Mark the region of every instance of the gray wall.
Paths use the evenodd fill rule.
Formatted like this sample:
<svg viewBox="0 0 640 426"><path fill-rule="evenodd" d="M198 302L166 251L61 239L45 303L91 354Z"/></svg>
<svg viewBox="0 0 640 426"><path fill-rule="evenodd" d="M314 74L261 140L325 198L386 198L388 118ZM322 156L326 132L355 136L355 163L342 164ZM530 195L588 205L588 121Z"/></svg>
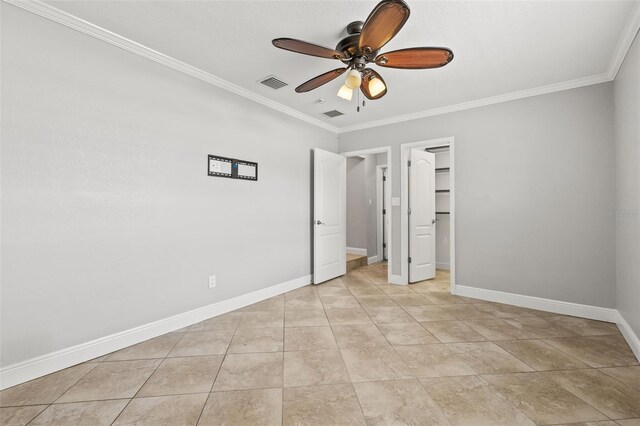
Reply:
<svg viewBox="0 0 640 426"><path fill-rule="evenodd" d="M366 219L367 215L365 185L365 172L366 160L361 157L347 157L347 188L346 192L347 196L347 247L363 249L367 250L367 224Z"/></svg>
<svg viewBox="0 0 640 426"><path fill-rule="evenodd" d="M614 215L608 219L616 222L617 246L617 308L637 335L640 336L640 141L640 37L637 36L627 55L614 83L617 183L617 202Z"/></svg>
<svg viewBox="0 0 640 426"><path fill-rule="evenodd" d="M52 22L2 3L2 225L1 365L7 365L310 274L311 220L311 150L314 146L337 152L337 136ZM258 161L259 182L246 182L206 176L207 153ZM207 289L207 276L217 274L217 288Z"/></svg>
<svg viewBox="0 0 640 426"><path fill-rule="evenodd" d="M377 255L376 179L376 165L386 163L386 153L347 158L347 247L365 249L369 258Z"/></svg>
<svg viewBox="0 0 640 426"><path fill-rule="evenodd" d="M436 228L436 263L438 268L446 269L450 269L450 215L437 215L438 222Z"/></svg>
<svg viewBox="0 0 640 426"><path fill-rule="evenodd" d="M389 145L393 146L393 197L400 197L400 143L455 136L456 186L456 240L457 284L604 307L615 307L615 223L603 213L615 203L615 183L613 127L613 83L597 85L406 122L340 134L340 151L348 151ZM400 246L400 207L394 207L393 248ZM399 250L394 250L394 274L400 274Z"/></svg>

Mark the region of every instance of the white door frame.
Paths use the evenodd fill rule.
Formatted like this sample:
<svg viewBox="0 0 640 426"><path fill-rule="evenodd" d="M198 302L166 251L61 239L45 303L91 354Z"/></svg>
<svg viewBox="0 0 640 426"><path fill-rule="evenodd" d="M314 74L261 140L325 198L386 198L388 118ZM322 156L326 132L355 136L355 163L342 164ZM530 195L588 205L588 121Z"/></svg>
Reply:
<svg viewBox="0 0 640 426"><path fill-rule="evenodd" d="M387 168L387 176L389 176L388 168L388 164L376 165L376 210L377 248L377 260L381 262L384 258L384 249L383 245L384 237L383 233L384 231L383 222L384 218L382 212L383 207L387 205L387 214L390 214L390 191L386 191L389 193L383 193L383 183L382 179L383 175L383 170ZM387 202L383 202L383 194Z"/></svg>
<svg viewBox="0 0 640 426"><path fill-rule="evenodd" d="M410 156L410 150L414 148L427 148L445 145L449 145L450 163L450 278L451 294L456 294L455 266L455 171L454 148L454 137L441 138L400 144L401 162L401 204L400 208L401 214L401 245L400 249L401 269L401 284L408 284L409 274L408 256L409 250L409 240L408 235L409 231L408 216L408 163Z"/></svg>
<svg viewBox="0 0 640 426"><path fill-rule="evenodd" d="M389 187L392 188L392 171L390 164L392 164L392 151L390 146L384 146L382 147L366 149L356 151L342 152L340 154L346 157L352 157L371 154L387 153L387 174L389 181ZM392 234L392 226L390 226L388 237L388 282L392 283L392 261L393 257ZM392 223L392 210L390 207L388 212L389 216L389 222ZM391 195L389 192L388 197L388 206L391 206Z"/></svg>

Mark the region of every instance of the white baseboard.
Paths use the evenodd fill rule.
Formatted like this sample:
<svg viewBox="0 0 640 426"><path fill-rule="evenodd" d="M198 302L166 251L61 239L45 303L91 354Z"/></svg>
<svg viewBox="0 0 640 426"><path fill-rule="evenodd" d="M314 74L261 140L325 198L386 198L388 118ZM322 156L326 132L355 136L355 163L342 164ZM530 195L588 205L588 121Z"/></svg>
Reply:
<svg viewBox="0 0 640 426"><path fill-rule="evenodd" d="M450 270L450 263L448 262L436 262L436 268L439 269Z"/></svg>
<svg viewBox="0 0 640 426"><path fill-rule="evenodd" d="M465 286L456 285L455 292L456 295L518 306L555 313L614 323L617 325L629 346L635 354L636 358L640 361L640 339L635 333L627 322L618 310L555 300L516 294Z"/></svg>
<svg viewBox="0 0 640 426"><path fill-rule="evenodd" d="M617 311L618 317L616 322L622 334L638 360L640 361L640 338L635 333L631 327L619 311Z"/></svg>
<svg viewBox="0 0 640 426"><path fill-rule="evenodd" d="M0 389L4 389L107 354L161 335L234 310L238 309L307 285L311 283L311 275L302 277L223 301L212 304L150 323L104 337L47 354L8 366L0 369Z"/></svg>
<svg viewBox="0 0 640 426"><path fill-rule="evenodd" d="M617 309L606 308L542 298L522 295L472 287L464 286L458 284L456 287L456 295L518 306L560 314L580 317L602 321L617 323L619 315Z"/></svg>
<svg viewBox="0 0 640 426"><path fill-rule="evenodd" d="M368 260L368 264L378 263L376 262L378 262L378 257L377 255L375 256L369 257Z"/></svg>
<svg viewBox="0 0 640 426"><path fill-rule="evenodd" d="M346 250L347 254L351 254L358 255L367 256L367 249L359 248L347 247Z"/></svg>

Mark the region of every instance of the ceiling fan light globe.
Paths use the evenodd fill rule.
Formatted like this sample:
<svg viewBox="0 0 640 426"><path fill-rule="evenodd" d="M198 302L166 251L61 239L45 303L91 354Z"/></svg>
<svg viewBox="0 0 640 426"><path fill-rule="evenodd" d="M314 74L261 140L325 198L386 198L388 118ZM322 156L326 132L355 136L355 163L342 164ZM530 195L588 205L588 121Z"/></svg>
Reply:
<svg viewBox="0 0 640 426"><path fill-rule="evenodd" d="M353 94L353 90L345 85L343 85L339 90L338 94L336 95L348 101L351 101Z"/></svg>
<svg viewBox="0 0 640 426"><path fill-rule="evenodd" d="M346 87L350 89L355 89L361 86L362 78L360 72L354 69L353 69L348 72L345 82Z"/></svg>
<svg viewBox="0 0 640 426"><path fill-rule="evenodd" d="M371 96L375 97L382 93L386 88L385 84L379 79L377 78L372 78L369 82L368 86Z"/></svg>

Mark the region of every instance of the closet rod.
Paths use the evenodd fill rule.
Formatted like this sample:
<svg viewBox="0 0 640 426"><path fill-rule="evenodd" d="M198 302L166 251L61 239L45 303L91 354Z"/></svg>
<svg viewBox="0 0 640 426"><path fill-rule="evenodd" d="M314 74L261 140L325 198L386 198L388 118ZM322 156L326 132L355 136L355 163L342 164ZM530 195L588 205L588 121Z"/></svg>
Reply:
<svg viewBox="0 0 640 426"><path fill-rule="evenodd" d="M451 213L449 212L436 212L436 214L446 214L447 215Z"/></svg>

